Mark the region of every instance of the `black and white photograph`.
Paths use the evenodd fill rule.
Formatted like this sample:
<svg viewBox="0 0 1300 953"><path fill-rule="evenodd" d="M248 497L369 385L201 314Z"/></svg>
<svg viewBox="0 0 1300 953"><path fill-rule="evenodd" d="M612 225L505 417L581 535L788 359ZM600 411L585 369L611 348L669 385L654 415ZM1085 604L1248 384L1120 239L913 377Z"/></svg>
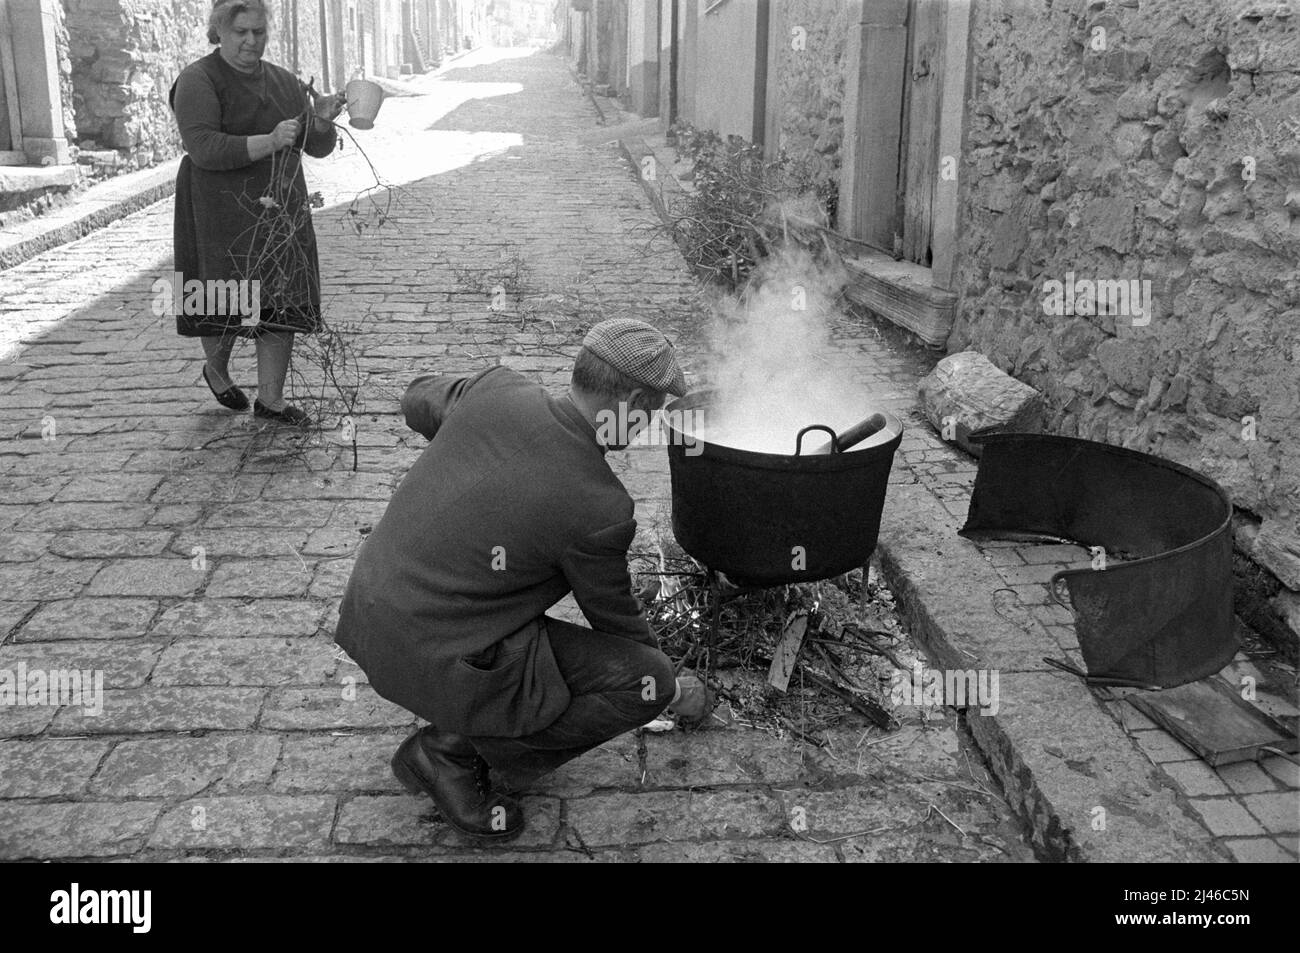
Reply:
<svg viewBox="0 0 1300 953"><path fill-rule="evenodd" d="M1048 865L1091 869L1089 915L1106 935L1162 925L1241 943L1263 896L1226 865L1300 861L1300 0L0 0L0 861L43 865L32 923L144 935L182 907L112 879L118 869L159 891L193 877L234 889L234 864L256 864L287 898L325 879L275 878L269 865L767 863ZM969 896L997 895L1009 867Z"/></svg>

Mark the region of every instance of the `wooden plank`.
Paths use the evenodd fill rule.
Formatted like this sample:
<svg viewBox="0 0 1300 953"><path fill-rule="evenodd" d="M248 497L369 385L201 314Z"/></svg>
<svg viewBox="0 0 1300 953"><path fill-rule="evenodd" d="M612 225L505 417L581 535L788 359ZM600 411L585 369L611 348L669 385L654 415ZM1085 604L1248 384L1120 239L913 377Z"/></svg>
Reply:
<svg viewBox="0 0 1300 953"><path fill-rule="evenodd" d="M901 85L900 133L898 147L898 170L893 198L894 206L894 235L891 243L886 246L895 257L902 257L904 248L903 234L905 229L907 180L906 173L910 145L909 136L909 119L912 107L913 85L911 78L913 67L913 39L917 0L908 0L907 34L904 43L905 55L902 74L899 78Z"/></svg>
<svg viewBox="0 0 1300 953"><path fill-rule="evenodd" d="M965 119L968 79L971 7L971 0L950 0L945 9L944 60L937 146L941 174L936 182L931 217L931 237L933 281L938 288L953 289L955 281L960 213L959 199L961 192L960 167L966 123ZM949 157L954 163L954 177L945 178L942 167Z"/></svg>
<svg viewBox="0 0 1300 953"><path fill-rule="evenodd" d="M799 612L788 619L784 627L781 638L774 652L768 675L768 682L779 691L785 693L808 625L808 615L804 612Z"/></svg>
<svg viewBox="0 0 1300 953"><path fill-rule="evenodd" d="M844 291L848 299L917 334L927 345L940 346L945 345L955 319L957 294L933 286L931 270L913 262L897 261L883 255L867 253L854 258L846 258L844 263L850 279Z"/></svg>
<svg viewBox="0 0 1300 953"><path fill-rule="evenodd" d="M928 267L932 263L931 244L931 215L938 170L937 144L939 131L940 98L945 67L944 56L945 0L913 0L915 5L909 44L908 89L905 162L904 169L903 257Z"/></svg>
<svg viewBox="0 0 1300 953"><path fill-rule="evenodd" d="M1265 745L1291 754L1300 749L1296 736L1261 711L1242 699L1239 694L1216 676L1162 691L1129 695L1128 701L1194 751L1211 766L1258 759Z"/></svg>
<svg viewBox="0 0 1300 953"><path fill-rule="evenodd" d="M0 142L0 148L22 152L22 128L17 78L7 0L0 0L0 83L4 88L9 130L8 142ZM25 165L27 156L23 153Z"/></svg>
<svg viewBox="0 0 1300 953"><path fill-rule="evenodd" d="M850 32L844 113L845 128L841 174L841 196L840 227L847 235L892 250L898 225L894 200L899 178L899 149L902 125L903 79L907 48L907 0L865 0L859 21Z"/></svg>

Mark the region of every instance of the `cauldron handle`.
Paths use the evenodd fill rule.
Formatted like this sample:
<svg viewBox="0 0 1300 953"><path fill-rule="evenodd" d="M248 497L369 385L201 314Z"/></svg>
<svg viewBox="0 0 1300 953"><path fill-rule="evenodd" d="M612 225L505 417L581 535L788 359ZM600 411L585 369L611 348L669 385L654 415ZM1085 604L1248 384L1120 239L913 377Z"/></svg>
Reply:
<svg viewBox="0 0 1300 953"><path fill-rule="evenodd" d="M798 432L796 446L796 456L800 456L802 451L802 439L809 431L820 430L825 432L831 436L831 453L838 453L838 436L834 430L827 426L823 425L811 425L803 428Z"/></svg>

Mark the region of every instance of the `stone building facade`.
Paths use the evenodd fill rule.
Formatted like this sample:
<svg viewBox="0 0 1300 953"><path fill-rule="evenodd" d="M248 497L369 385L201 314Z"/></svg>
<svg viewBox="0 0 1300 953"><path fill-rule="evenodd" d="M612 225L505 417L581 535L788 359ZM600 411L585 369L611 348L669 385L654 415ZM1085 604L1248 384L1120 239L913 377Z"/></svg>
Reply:
<svg viewBox="0 0 1300 953"><path fill-rule="evenodd" d="M125 150L137 165L145 166L177 154L180 147L167 101L169 89L180 69L212 49L205 38L209 0L63 0L69 32L72 95L77 140L104 149Z"/></svg>
<svg viewBox="0 0 1300 953"><path fill-rule="evenodd" d="M856 7L850 0L779 0L772 8L769 30L769 106L766 117L765 144L770 154L784 153L810 166L818 181L835 181L839 175L844 126L843 109L848 68L849 38Z"/></svg>
<svg viewBox="0 0 1300 953"><path fill-rule="evenodd" d="M182 150L168 103L168 92L180 70L212 49L205 36L212 0L12 0L1 8L0 39L18 49L20 89L12 89L0 75L0 152L17 157L25 137L29 149L39 149L32 162L71 163L68 146L117 151L127 167L144 167L176 155ZM445 51L457 51L495 38L515 39L512 17L517 14L525 36L548 28L543 0L515 0L510 4L488 0L268 0L271 29L265 58L292 71L325 93L340 89L354 76L373 75L392 78L438 66ZM26 99L27 130L12 130L19 92Z"/></svg>
<svg viewBox="0 0 1300 953"><path fill-rule="evenodd" d="M1186 464L1221 482L1242 514L1237 543L1285 585L1275 605L1300 630L1300 195L1300 5L1291 2L1247 3L1201 0L1034 3L976 2L971 26L973 70L961 167L960 307L948 350L974 348L1045 394L1051 430L1150 452ZM1078 279L1150 282L1150 314L1045 314L1044 299L1072 274Z"/></svg>
<svg viewBox="0 0 1300 953"><path fill-rule="evenodd" d="M166 97L180 69L212 50L206 36L211 0L64 0L70 37L71 75L78 141L124 152L135 165L144 166L179 154L180 145ZM270 0L267 59L315 82L316 89L329 92L340 87L361 69L363 53L355 0ZM377 0L367 0L359 6L370 11L371 26L364 35L374 49ZM391 17L394 30L402 22L395 12Z"/></svg>

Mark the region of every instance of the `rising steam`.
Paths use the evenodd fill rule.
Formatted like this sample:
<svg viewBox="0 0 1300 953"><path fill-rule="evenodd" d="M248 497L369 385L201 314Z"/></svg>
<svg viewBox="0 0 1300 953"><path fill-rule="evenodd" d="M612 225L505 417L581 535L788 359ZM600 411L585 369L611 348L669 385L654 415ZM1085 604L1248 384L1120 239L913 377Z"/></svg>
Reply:
<svg viewBox="0 0 1300 953"><path fill-rule="evenodd" d="M836 357L830 334L832 319L841 312L840 293L847 278L841 262L819 263L807 250L787 245L762 261L742 293L722 300L716 307L710 342L711 357L706 375L717 395L703 410L694 434L703 441L765 453L794 454L797 431L811 424L826 424L839 433L875 411L859 374ZM815 431L804 438L804 452L826 443L829 436Z"/></svg>

